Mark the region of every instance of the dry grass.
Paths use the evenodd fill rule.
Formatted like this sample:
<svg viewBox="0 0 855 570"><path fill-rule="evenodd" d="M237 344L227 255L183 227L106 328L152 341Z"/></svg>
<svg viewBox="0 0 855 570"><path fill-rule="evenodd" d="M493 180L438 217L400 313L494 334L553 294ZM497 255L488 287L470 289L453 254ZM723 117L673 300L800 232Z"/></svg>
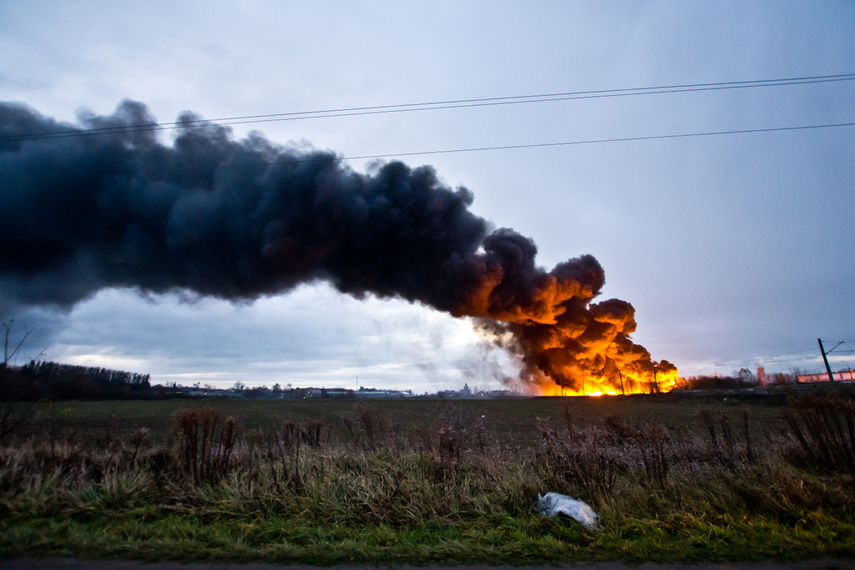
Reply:
<svg viewBox="0 0 855 570"><path fill-rule="evenodd" d="M677 558L702 555L701 536L714 532L724 535L717 557L737 557L739 534L769 526L787 539L786 556L802 556L815 546L794 542L806 528L816 534L834 528L838 554L853 550L855 499L851 477L852 406L850 401L796 402L777 424L761 425L745 407L702 407L685 416L693 425L668 426L669 417L626 418L619 413L591 421L573 400L555 410L557 414L530 422L538 440L526 445L506 442L487 426L492 419L476 406L443 404L414 424L398 425L384 407L353 404L336 418L290 420L244 429L241 421L219 410L197 408L176 410L166 434L159 437L146 427L120 435L98 430L92 438L68 429L51 445L33 437L8 441L0 449L0 517L6 537L5 552L21 552L27 543L50 549L71 548L61 536L30 543L10 539L33 521L49 520L98 525L139 524L130 533L157 533L158 523L179 515L204 525L226 525L227 558L236 558L237 528L267 528L270 520L320 536L299 539L320 549L323 533L353 532L347 540L374 540L385 532L393 545L411 539L414 552L433 552L415 560L442 559L435 551L452 534L478 560L484 540L517 545L519 560L558 548L558 558L638 557L626 552L673 552ZM549 527L549 533L570 533L560 548L550 543L530 505L539 492L562 492L589 502L602 515L605 532L595 536L576 526ZM265 534L252 539L255 549L280 539ZM578 544L600 544L585 556Z"/></svg>

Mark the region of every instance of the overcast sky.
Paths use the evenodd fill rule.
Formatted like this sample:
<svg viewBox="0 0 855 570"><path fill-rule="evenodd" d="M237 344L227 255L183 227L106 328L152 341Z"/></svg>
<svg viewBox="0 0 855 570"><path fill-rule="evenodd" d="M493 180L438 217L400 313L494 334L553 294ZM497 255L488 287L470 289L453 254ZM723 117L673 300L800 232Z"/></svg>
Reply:
<svg viewBox="0 0 855 570"><path fill-rule="evenodd" d="M586 253L596 257L606 272L602 298L620 298L634 305L639 329L631 336L657 359L673 361L684 376L766 367L766 371L820 370L817 340L846 342L831 355L834 369L854 366L855 324L855 126L666 138L660 136L855 123L855 81L844 81L592 98L232 125L236 140L257 129L274 143L294 143L351 157L561 143L585 143L405 156L408 165L431 164L447 186L466 186L474 195L471 212L535 240L538 264L547 267ZM848 1L469 1L267 1L143 2L0 0L0 101L23 103L49 118L77 124L80 111L109 116L125 98L142 102L159 121L168 122L187 109L209 119L253 115L528 95L855 74L855 4ZM180 293L144 297L130 290L104 290L64 312L35 306L2 317L16 319L14 333L36 327L17 360L39 358L150 373L155 382L282 385L411 388L418 392L469 386L501 387L500 376L514 373L505 356L486 347L467 321L399 300L353 299L321 283L240 305L207 298L188 301ZM373 159L357 159L349 167L363 173Z"/></svg>

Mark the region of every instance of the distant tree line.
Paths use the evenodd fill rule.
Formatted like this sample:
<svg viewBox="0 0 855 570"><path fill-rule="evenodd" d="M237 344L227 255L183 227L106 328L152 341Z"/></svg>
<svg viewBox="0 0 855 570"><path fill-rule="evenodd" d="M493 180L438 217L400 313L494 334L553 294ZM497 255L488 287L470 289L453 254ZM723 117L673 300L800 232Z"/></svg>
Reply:
<svg viewBox="0 0 855 570"><path fill-rule="evenodd" d="M90 367L42 361L33 361L19 368L5 364L0 367L0 398L4 401L27 401L85 399L132 399L174 397L169 387L151 385L149 375L97 367Z"/></svg>

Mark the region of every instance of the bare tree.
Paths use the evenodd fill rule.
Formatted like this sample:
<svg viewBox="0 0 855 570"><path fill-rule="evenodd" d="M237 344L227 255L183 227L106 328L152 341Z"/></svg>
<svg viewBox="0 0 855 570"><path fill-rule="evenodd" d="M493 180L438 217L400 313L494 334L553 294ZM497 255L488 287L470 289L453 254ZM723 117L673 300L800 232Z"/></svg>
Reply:
<svg viewBox="0 0 855 570"><path fill-rule="evenodd" d="M15 319L11 319L7 322L1 323L4 330L4 358L0 366L1 368L6 368L35 329L35 327L29 329L25 327L24 332L20 340L16 344L10 343L11 339L12 331L14 327Z"/></svg>
<svg viewBox="0 0 855 570"><path fill-rule="evenodd" d="M2 390L2 403L0 403L0 441L2 441L27 424L35 412L35 404L22 405L21 400L26 396L20 372L9 368L9 364L24 344L34 329L25 329L21 339L17 343L13 343L11 339L14 323L14 318L1 324L4 330L4 357L0 365L0 390Z"/></svg>

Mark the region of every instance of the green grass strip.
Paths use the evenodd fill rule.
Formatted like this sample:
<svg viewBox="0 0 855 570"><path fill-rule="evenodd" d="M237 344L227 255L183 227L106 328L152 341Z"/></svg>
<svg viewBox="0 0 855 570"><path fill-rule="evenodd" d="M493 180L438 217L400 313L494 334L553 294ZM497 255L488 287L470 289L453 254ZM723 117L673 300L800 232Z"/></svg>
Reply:
<svg viewBox="0 0 855 570"><path fill-rule="evenodd" d="M855 558L855 523L822 516L790 527L757 516L736 520L726 517L711 522L694 519L653 520L627 519L609 524L603 532L587 532L571 520L539 518L506 518L496 525L485 521L470 521L453 524L428 522L416 527L368 526L360 527L295 525L284 519L274 517L251 520L236 518L205 522L195 517L169 516L154 520L122 519L22 519L0 522L0 555L5 558L24 556L71 556L85 558L121 558L151 561L176 560L185 562L208 560L241 562L256 561L326 565L344 563L517 563L569 561L622 560L628 562L657 561L792 560L814 558Z"/></svg>

